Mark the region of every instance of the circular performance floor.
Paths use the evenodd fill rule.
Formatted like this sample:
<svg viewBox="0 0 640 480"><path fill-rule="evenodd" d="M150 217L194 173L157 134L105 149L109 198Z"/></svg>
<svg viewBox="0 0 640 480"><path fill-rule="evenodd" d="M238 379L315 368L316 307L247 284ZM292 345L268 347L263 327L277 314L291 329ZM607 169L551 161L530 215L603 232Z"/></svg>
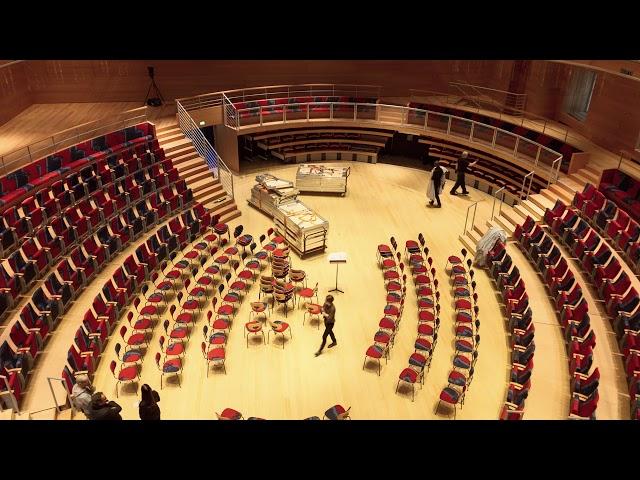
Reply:
<svg viewBox="0 0 640 480"><path fill-rule="evenodd" d="M454 330L451 288L444 268L448 255L459 254L462 245L457 238L463 231L468 206L479 200L476 223L489 219L493 198L472 188L468 196L452 196L447 193L453 182L447 180L440 210L428 207L425 193L430 172L392 165L340 162L351 166L347 195L305 194L298 197L330 222L327 253L302 260L292 252L292 268L306 270L309 288L319 282L320 302L335 283L335 266L328 263L326 254L342 250L348 254L348 264L340 266L339 287L346 292L335 294L337 346L315 358L323 330L308 322L302 326L304 309L289 310L286 320L292 327L293 339L285 341L284 350L280 340L264 345L257 339L247 347L243 332L249 318L250 302L258 298L259 284L252 285L236 316L229 337L226 355L226 375L219 369L212 369L207 377L207 366L200 349L205 315L201 314L188 344L180 388L174 379L165 378L160 391L160 374L154 362L159 337L164 334L161 323L156 325L141 371L141 383L147 383L160 392L162 419L215 419L215 413L230 407L242 412L245 418L253 416L268 419L302 419L316 415L321 417L324 411L336 403L350 408L353 419L424 419L447 418L444 408L436 415L435 408L452 363ZM411 402L411 392L395 393L398 377L412 352L417 328L416 296L412 280L408 278L404 315L387 365L383 359L381 376L373 363L363 370L364 353L371 344L385 305L384 280L376 260L376 247L394 235L403 254L405 241L417 238L419 231L424 234L440 283L441 325L430 371L425 373L424 388L416 387L415 401ZM475 376L457 419L497 419L504 401L508 382L509 356L503 315L487 275L476 268L481 322L481 340ZM115 380L109 370L116 342L121 340L117 332L111 339L95 376L95 387L123 406L123 419L138 419L137 404L140 390L131 385L120 386L119 399L115 394ZM234 177L236 201L243 214L230 223L231 227L241 224L256 239L274 224L267 216L247 204L256 173ZM268 168L264 171L294 181L297 165ZM281 306L270 319L286 319ZM546 418L558 418L550 411ZM126 324L126 314L120 324Z"/></svg>

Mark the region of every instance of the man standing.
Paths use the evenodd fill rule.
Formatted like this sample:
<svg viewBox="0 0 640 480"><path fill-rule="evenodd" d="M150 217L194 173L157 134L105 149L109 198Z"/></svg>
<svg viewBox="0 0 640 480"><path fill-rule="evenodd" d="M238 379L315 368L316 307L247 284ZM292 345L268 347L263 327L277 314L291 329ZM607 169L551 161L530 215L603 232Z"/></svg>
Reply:
<svg viewBox="0 0 640 480"><path fill-rule="evenodd" d="M469 165L467 158L468 158L468 151L463 151L460 157L457 162L457 167L456 171L457 175L456 181L450 193L453 195L457 195L456 189L460 186L462 187L462 194L468 194L465 183L465 174L468 167L473 166L477 164L477 160Z"/></svg>
<svg viewBox="0 0 640 480"><path fill-rule="evenodd" d="M333 328L335 323L335 305L333 304L334 298L332 295L327 295L323 307L323 313L325 329L323 336L322 343L319 350L315 354L316 357L320 355L326 343L327 336L331 336L332 342L327 348L331 348L337 345L337 341L335 336L333 332Z"/></svg>
<svg viewBox="0 0 640 480"><path fill-rule="evenodd" d="M92 395L94 391L94 388L91 384L89 377L83 374L78 376L76 379L76 383L73 387L71 395L71 399L73 402L76 409L80 410L87 415L91 407Z"/></svg>
<svg viewBox="0 0 640 480"><path fill-rule="evenodd" d="M440 208L441 206L439 195L442 191L444 187L444 183L445 179L446 169L440 166L439 161L436 159L433 166L431 178L430 182L427 189L427 197L430 199L428 204L433 205L435 200L437 203L437 208Z"/></svg>

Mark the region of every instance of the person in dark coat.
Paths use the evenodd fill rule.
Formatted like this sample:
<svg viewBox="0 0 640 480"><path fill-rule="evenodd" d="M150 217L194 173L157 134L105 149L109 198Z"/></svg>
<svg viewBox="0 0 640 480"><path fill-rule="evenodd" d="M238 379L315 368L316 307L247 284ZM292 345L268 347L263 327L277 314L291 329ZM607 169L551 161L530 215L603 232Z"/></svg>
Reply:
<svg viewBox="0 0 640 480"><path fill-rule="evenodd" d="M139 405L139 415L141 420L160 420L160 409L158 405L160 398L158 392L152 389L148 384L145 384L141 387L142 399Z"/></svg>
<svg viewBox="0 0 640 480"><path fill-rule="evenodd" d="M333 342L327 348L331 348L337 345L337 341L333 330L335 322L335 317L336 309L334 303L334 297L331 295L327 295L323 307L323 313L325 329L323 334L322 343L319 349L315 354L316 357L320 355L326 343L327 337L330 336Z"/></svg>
<svg viewBox="0 0 640 480"><path fill-rule="evenodd" d="M457 162L456 175L457 173L456 181L453 187L449 193L453 195L457 195L456 191L458 187L462 187L462 194L468 194L466 189L465 178L465 174L468 168L473 166L477 164L477 161L470 164L468 162L468 151L463 151Z"/></svg>
<svg viewBox="0 0 640 480"><path fill-rule="evenodd" d="M90 420L122 420L120 414L122 407L113 401L108 401L105 395L101 392L97 392L92 395L91 404L86 414Z"/></svg>

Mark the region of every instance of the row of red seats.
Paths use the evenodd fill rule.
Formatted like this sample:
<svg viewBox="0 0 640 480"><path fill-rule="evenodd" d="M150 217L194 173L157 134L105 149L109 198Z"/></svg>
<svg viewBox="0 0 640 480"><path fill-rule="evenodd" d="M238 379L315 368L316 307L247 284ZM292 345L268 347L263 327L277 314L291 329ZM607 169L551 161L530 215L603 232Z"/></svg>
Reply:
<svg viewBox="0 0 640 480"><path fill-rule="evenodd" d="M628 212L636 221L640 222L640 181L621 171L616 169L610 169L603 171L598 189L602 193L609 199L613 201L618 207Z"/></svg>
<svg viewBox="0 0 640 480"><path fill-rule="evenodd" d="M130 238L138 235L160 221L170 212L179 210L190 203L193 195L182 179L176 185L168 184L160 191L151 190L147 195L142 194L142 188L136 184L129 185L128 191L106 196L104 191L93 193L91 200L85 199L76 204L65 209L61 215L52 218L50 224L38 230L35 235L25 234L20 249L13 252L0 268L0 287L9 289L14 301L19 294L29 290L32 282L41 277L47 270L53 264L73 246L81 243L87 254L95 256L96 246L106 245L110 254L114 254L129 242Z"/></svg>
<svg viewBox="0 0 640 480"><path fill-rule="evenodd" d="M412 402L415 396L415 383L424 384L424 369L429 370L437 342L440 323L439 313L440 313L438 282L436 278L436 270L433 266L433 259L429 255L429 249L422 233L420 233L417 240L407 240L405 244L405 254L406 260L410 266L415 289L418 311L417 337L414 343L414 353L409 356L408 366L401 371L396 388L396 394L402 382L411 386L412 396Z"/></svg>
<svg viewBox="0 0 640 480"><path fill-rule="evenodd" d="M535 329L532 319L532 312L529 306L523 311L518 312L514 311L513 304L517 305L526 294L525 283L519 274L519 270L514 266L512 272L505 273L497 267L508 259L508 264L512 264L512 260L505 247L504 242L498 241L487 254L487 263L491 271L498 274L491 277L500 291L503 303L512 314L507 316L508 322L507 329L511 335L511 367L507 397L500 414L500 420L522 420L524 413L525 402L531 385L530 379L533 367L533 352L524 364L520 362L520 355L526 355L527 350L535 341Z"/></svg>
<svg viewBox="0 0 640 480"><path fill-rule="evenodd" d="M46 186L52 183L61 177L67 176L71 171L79 169L94 161L101 159L124 150L141 146L146 149L147 143L158 143L155 139L155 126L148 121L134 126L109 133L77 144L35 161L12 172L0 178L0 207L15 203L35 188Z"/></svg>
<svg viewBox="0 0 640 480"><path fill-rule="evenodd" d="M159 316L159 302L167 303L169 292L176 289L174 280L181 277L182 273L192 263L184 260L174 262L177 251L182 250L198 236L206 233L214 219L199 203L193 209L184 212L182 217L175 217L135 250L136 260L132 261L126 276L121 275L121 269L116 270L111 280L106 282L102 290L95 298L91 307L85 314L82 325L78 329L68 353L67 365L63 368L62 377L69 392L75 382L75 376L81 373L92 375L109 338L118 321L132 300L139 315L135 321L132 311L129 315L129 323L134 333L127 335L128 330L125 325L120 328L120 335L127 346L121 357L119 344L116 345L117 355L122 364L117 376L118 381L128 381L138 376L138 370L129 368L142 358L141 352L134 348L146 343L144 331L152 325L149 317ZM175 338L181 334L180 325L185 319L189 322L184 310L176 316L175 310L170 312L174 321L174 327L169 329L168 320L164 322L165 331L170 338L170 343L164 350L170 354L178 350L177 346L172 346ZM157 268L166 269L168 262L172 264L172 272L178 273L158 282ZM141 291L146 301L143 307L137 295ZM153 290L145 283L150 279ZM185 281L185 291L190 286ZM169 359L168 365L175 364ZM189 298L186 303L195 299Z"/></svg>
<svg viewBox="0 0 640 480"><path fill-rule="evenodd" d="M583 267L590 277L599 297L605 302L607 312L611 321L625 359L625 370L629 384L631 402L632 418L638 418L638 402L639 398L638 383L640 376L640 353L637 348L640 344L640 295L632 285L631 280L607 243L580 215L577 211L558 201L553 209L548 209L545 213L545 222L551 222L552 229L572 251L573 255L581 260ZM594 261L587 260L594 257Z"/></svg>
<svg viewBox="0 0 640 480"><path fill-rule="evenodd" d="M114 208L121 209L128 204L148 195L153 191L160 190L179 182L179 174L168 159L161 163L162 171L157 163L140 168L125 176L106 178L103 171L102 177L91 167L86 167L82 171L70 174L65 178L23 200L20 206L6 207L0 220L0 234L2 238L0 249L0 256L7 257L18 245L18 237L38 235L39 230L47 227L62 215L77 209L84 215L90 215L94 221L98 215L105 217L103 209L107 209L106 215L112 214ZM132 160L138 161L137 157Z"/></svg>
<svg viewBox="0 0 640 480"><path fill-rule="evenodd" d="M617 251L621 251L630 266L636 270L640 270L640 225L637 221L630 217L625 208L618 207L614 202L606 199L602 192L589 183L584 186L583 192L576 192L571 205L581 212L582 217L609 239ZM557 204L551 211L561 213L562 206Z"/></svg>
<svg viewBox="0 0 640 480"><path fill-rule="evenodd" d="M518 244L541 274L553 299L565 337L570 365L572 399L570 406L570 416L594 419L599 398L598 389L599 369L593 369L593 354L596 344L595 333L591 327L587 301L582 292L582 288L568 264L565 257L552 239L530 216L515 229L514 236L520 240ZM598 259L586 256L581 259L587 271L598 264ZM560 229L561 219L551 229L557 233ZM570 235L574 231L568 228L564 235Z"/></svg>
<svg viewBox="0 0 640 480"><path fill-rule="evenodd" d="M480 321L478 317L479 309L477 302L476 283L473 279L475 274L471 267L472 259L466 259L467 251L463 248L461 252L462 258L454 255L448 257L445 269L451 264L449 277L451 281L453 292L454 306L456 314L454 326L454 341L455 349L452 364L452 369L448 375L447 386L441 390L435 412L438 413L440 406L443 402L453 407L455 420L458 405L463 406L466 394L473 380L478 353Z"/></svg>
<svg viewBox="0 0 640 480"><path fill-rule="evenodd" d="M363 365L364 370L369 358L377 362L379 376L381 372L381 359L388 361L390 348L393 344L403 314L406 291L406 275L404 271L405 265L401 261L401 254L398 250L398 246L395 237L390 238L391 247L385 244L377 245L377 261L383 272L383 278L385 283L386 299L383 317L379 322L379 330L374 334L374 344L367 348Z"/></svg>
<svg viewBox="0 0 640 480"><path fill-rule="evenodd" d="M9 338L13 346L6 340L2 346L4 371L13 381L11 388L18 402L26 384L27 376L37 356L41 352L50 333L59 323L71 300L79 294L107 262L107 257L85 256L79 246L74 251L78 255L72 254L72 263L67 259L60 263L57 270L50 275L43 287L39 287L21 311L19 317L11 327ZM188 211L170 221L170 227L164 226L144 244L140 245L135 252L137 260L130 255L113 275L111 281L107 282L93 304L94 316L85 316L84 324L87 330L77 333L78 342L91 345L89 333L98 333L92 327L101 316L114 320L113 311L114 302L118 305L122 305L123 295L132 293L132 289L140 285L148 275L148 265L156 264L148 249L157 251L163 259L167 251L167 244L171 248L177 248L179 236L186 227L178 221L179 217L186 225L200 226L193 217L209 220L210 216L199 203L194 208L194 212ZM76 360L81 361L76 351L69 353L70 362ZM103 250L99 255L107 253Z"/></svg>

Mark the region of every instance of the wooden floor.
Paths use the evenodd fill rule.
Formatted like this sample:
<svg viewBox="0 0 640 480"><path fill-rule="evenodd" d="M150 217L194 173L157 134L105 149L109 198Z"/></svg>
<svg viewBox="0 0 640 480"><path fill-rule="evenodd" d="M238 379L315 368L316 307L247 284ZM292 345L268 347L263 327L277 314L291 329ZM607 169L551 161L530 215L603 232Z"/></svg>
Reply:
<svg viewBox="0 0 640 480"><path fill-rule="evenodd" d="M467 206L479 200L478 215L488 215L491 208L490 197L473 189L469 197L443 195L443 209L427 208L425 191L428 172L382 164L352 163L347 197L303 195L302 199L330 222L329 251L347 251L349 263L340 268L339 284L346 293L336 295L337 321L335 331L339 345L317 358L313 355L319 344L322 330L308 324L302 325L302 310L289 314L286 320L292 325L293 339L287 341L284 350L280 343L246 345L242 332L250 310L247 302L241 307L230 335L227 351L227 375L213 370L206 377L206 364L200 353L201 331L204 320L200 319L188 346L181 388L171 381L161 390L163 419L209 419L226 407L233 407L246 415L274 419L298 419L321 414L334 403L352 407L352 417L359 419L423 419L446 418L444 411L434 414L439 392L444 387L453 356L453 313L450 288L443 268L448 255L459 252L461 245L456 239L463 228ZM373 365L362 371L364 354L377 328L384 302L383 278L375 259L376 246L395 235L401 245L409 238L415 239L420 231L424 233L440 279L442 323L431 369L412 404L409 394L394 394L399 373L406 366L416 334L416 300L409 280L405 312L388 364L384 364L379 378ZM506 393L509 359L504 319L486 272L477 269L478 292L480 297L481 339L475 377L458 419L497 419ZM560 329L552 325L546 330L537 327L536 340L539 345L531 395L527 403L525 418L561 419L567 416L569 384ZM109 265L72 307L56 331L36 369L23 408L34 411L52 406L46 378L59 375L68 346L87 306L104 281L116 267L115 263ZM231 225L242 223L247 231L257 237L272 224L267 217L245 203L255 179L253 174L236 178L237 200L244 214ZM326 254L301 260L294 256L292 266L306 270L311 287L318 281L321 298L335 285L335 268L327 263ZM111 338L96 375L95 384L111 398L115 398L115 381L108 369L118 334ZM162 327L157 325L142 368L142 381L159 388L160 375L153 361ZM123 418L137 418L137 394L131 385L121 389L118 401L123 407ZM296 166L269 169L276 175L294 180ZM257 298L257 285L248 293L249 299ZM555 321L536 317L536 325ZM543 286L531 281L529 291ZM523 271L527 269L526 262L517 262ZM284 317L280 311L271 319Z"/></svg>
<svg viewBox="0 0 640 480"><path fill-rule="evenodd" d="M7 154L32 143L41 141L47 137L69 128L143 106L142 102L110 102L106 103L71 103L49 104L33 104L11 120L0 126L0 156ZM147 108L149 118L158 126L162 126L161 117L170 116L175 112L175 106L168 105L160 108Z"/></svg>
<svg viewBox="0 0 640 480"><path fill-rule="evenodd" d="M427 208L425 194L428 172L385 164L351 163L348 196L305 195L300 198L330 222L329 251L347 251L350 263L340 268L339 284L346 293L336 295L337 321L335 330L339 345L317 358L312 355L320 343L322 331L302 322L302 311L290 312L286 320L292 325L293 337L283 348L278 344L244 346L243 329L250 309L246 300L236 318L227 349L227 375L212 370L206 378L206 364L200 352L202 317L188 345L181 388L171 382L160 391L163 419L211 419L226 406L238 409L245 415L274 419L296 419L321 414L334 403L351 406L354 419L421 419L446 418L434 413L438 395L445 384L453 354L453 313L450 287L443 269L447 256L460 251L458 236L462 233L468 206L479 200L477 218L489 218L493 198L472 188L470 197L443 195L443 209ZM409 238L415 239L423 231L440 281L442 326L431 369L426 375L424 388L416 391L415 403L406 395L394 394L397 378L413 349L417 323L415 296L409 279L406 312L388 362L379 378L373 368L362 370L365 349L370 345L384 306L383 277L375 262L375 248L394 234L401 246ZM525 419L566 419L569 400L569 378L562 334L552 307L532 266L514 245L507 247L527 284L536 327L536 353L531 392L526 404ZM508 380L509 352L503 316L486 272L476 269L480 299L481 341L475 378L457 419L496 419L505 397ZM34 105L0 128L0 154L74 125L140 105L122 103L118 104L82 104ZM22 409L35 411L53 406L46 377L59 377L68 347L88 305L103 283L135 247L131 246L110 263L68 311L34 370ZM606 364L600 388L603 406L598 408L598 418L628 418L628 395L615 341L595 308L592 317L598 338L596 365ZM234 178L237 203L243 214L230 225L244 224L246 231L257 237L273 224L271 220L245 203L257 172ZM335 271L324 255L302 260L293 255L293 267L307 270L310 286L319 281L321 298L335 285ZM99 367L94 384L115 400L115 382L108 368L119 336L114 333ZM162 327L157 325L143 365L141 381L159 389L160 375L153 361ZM137 418L137 393L124 387L117 401L123 406L123 418ZM267 171L294 181L296 166L280 166ZM607 151L602 158L610 165L616 157ZM248 294L249 300L257 299L257 285ZM64 398L61 388L56 387L57 397Z"/></svg>

